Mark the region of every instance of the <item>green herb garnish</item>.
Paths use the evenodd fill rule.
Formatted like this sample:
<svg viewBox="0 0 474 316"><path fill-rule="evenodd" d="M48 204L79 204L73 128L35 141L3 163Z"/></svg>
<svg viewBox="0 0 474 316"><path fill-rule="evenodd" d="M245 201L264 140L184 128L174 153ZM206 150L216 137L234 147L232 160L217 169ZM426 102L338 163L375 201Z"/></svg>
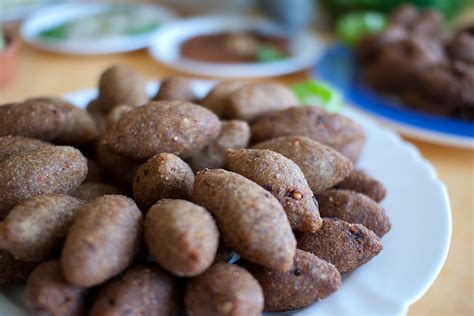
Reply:
<svg viewBox="0 0 474 316"><path fill-rule="evenodd" d="M312 79L295 84L291 87L293 92L297 97L300 103L305 106L310 105L315 105L320 106L329 111L334 113L340 112L343 106L343 97L341 93L336 89L323 82Z"/></svg>
<svg viewBox="0 0 474 316"><path fill-rule="evenodd" d="M258 45L256 53L256 57L259 62L271 62L276 61L287 58L288 56L284 53L272 46L268 45Z"/></svg>

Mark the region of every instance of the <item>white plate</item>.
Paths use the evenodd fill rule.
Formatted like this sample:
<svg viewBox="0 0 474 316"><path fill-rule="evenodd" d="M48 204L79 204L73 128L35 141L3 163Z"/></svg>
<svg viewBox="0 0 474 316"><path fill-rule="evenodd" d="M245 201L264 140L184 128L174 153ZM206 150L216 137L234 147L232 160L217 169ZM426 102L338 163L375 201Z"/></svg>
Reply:
<svg viewBox="0 0 474 316"><path fill-rule="evenodd" d="M328 298L296 313L302 315L404 315L410 305L426 292L439 274L447 255L451 236L451 214L448 194L444 185L437 177L434 169L420 154L414 146L405 142L393 132L382 128L376 123L346 107L343 113L361 124L364 128L367 135L367 143L362 155L359 165L384 183L387 189L388 195L382 203L392 222L392 230L382 238L383 250L380 254L345 278L340 289ZM0 315L23 315L20 296L21 289L1 290L6 297L0 295ZM98 93L92 89L71 94L66 97L71 101L82 107ZM211 88L211 83L197 80L194 87L199 96L203 95ZM150 94L154 93L158 87L152 83L149 87Z"/></svg>
<svg viewBox="0 0 474 316"><path fill-rule="evenodd" d="M0 22L4 23L7 22L13 22L22 19L32 13L36 11L54 3L64 2L66 0L25 0L21 1L15 0L8 0L4 2L2 0L0 3L0 10L1 8L0 17Z"/></svg>
<svg viewBox="0 0 474 316"><path fill-rule="evenodd" d="M153 38L161 27L160 26L154 31L132 36L119 36L102 39L86 40L72 40L53 42L44 40L36 36L43 30L49 28L64 22L104 12L116 7L116 5L95 3L90 4L84 3L69 3L53 6L42 10L31 16L22 24L21 33L23 39L33 46L53 52L89 55L114 53L132 51L148 47ZM175 18L175 14L162 6L149 4L131 5L122 4L119 6L128 6L132 9L137 10L142 10L154 16L161 23L167 23Z"/></svg>
<svg viewBox="0 0 474 316"><path fill-rule="evenodd" d="M291 52L290 57L278 61L263 63L214 63L182 58L180 51L181 44L190 38L198 35L232 31L260 30L270 34L288 36L289 34L276 24L267 20L237 16L207 16L172 22L161 28L149 49L150 54L154 59L171 67L189 73L219 77L257 77L281 75L290 73L310 67L316 63L322 53L324 46L315 34L309 33L292 34L290 48Z"/></svg>

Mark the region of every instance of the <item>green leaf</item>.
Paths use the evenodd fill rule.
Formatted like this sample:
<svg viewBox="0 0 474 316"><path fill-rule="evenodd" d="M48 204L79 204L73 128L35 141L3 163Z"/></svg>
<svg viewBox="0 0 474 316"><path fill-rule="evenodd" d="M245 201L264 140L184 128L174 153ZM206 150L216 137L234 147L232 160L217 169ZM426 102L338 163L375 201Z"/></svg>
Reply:
<svg viewBox="0 0 474 316"><path fill-rule="evenodd" d="M62 40L68 37L69 32L71 27L71 23L63 23L53 27L43 30L38 34L40 38L42 38L48 40Z"/></svg>
<svg viewBox="0 0 474 316"><path fill-rule="evenodd" d="M311 79L293 85L291 88L294 93L297 97L302 106L313 105L320 106L329 111L335 113L340 112L343 107L344 102L342 94L336 89L325 83L317 80Z"/></svg>
<svg viewBox="0 0 474 316"><path fill-rule="evenodd" d="M287 55L283 53L279 50L269 45L259 45L257 48L256 57L258 61L263 62L268 62L277 61L282 59L287 58Z"/></svg>
<svg viewBox="0 0 474 316"><path fill-rule="evenodd" d="M350 13L343 16L337 20L336 25L336 31L341 40L347 44L352 45L358 42L361 38L367 34L380 32L386 27L387 23L386 17L382 14L377 12L369 11L371 12L360 12Z"/></svg>

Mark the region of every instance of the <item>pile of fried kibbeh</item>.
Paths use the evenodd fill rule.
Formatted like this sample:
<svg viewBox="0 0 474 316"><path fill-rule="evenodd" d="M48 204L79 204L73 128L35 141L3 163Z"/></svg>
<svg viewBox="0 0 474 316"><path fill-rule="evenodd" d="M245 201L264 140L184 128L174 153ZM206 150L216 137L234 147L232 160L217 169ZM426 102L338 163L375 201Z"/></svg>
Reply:
<svg viewBox="0 0 474 316"><path fill-rule="evenodd" d="M163 80L158 93L149 100L142 76L126 66L112 66L99 78L99 95L83 110L61 98L37 97L0 106L0 285L26 284L23 302L31 315L259 315L263 312L289 311L304 308L331 295L341 286L341 277L369 261L382 250L381 237L392 228L387 214L379 204L386 195L384 185L355 165L364 147L365 137L362 127L345 116L328 112L320 107L300 105L290 89L277 83L220 82L201 100L194 94L191 80L183 77L170 77Z"/></svg>

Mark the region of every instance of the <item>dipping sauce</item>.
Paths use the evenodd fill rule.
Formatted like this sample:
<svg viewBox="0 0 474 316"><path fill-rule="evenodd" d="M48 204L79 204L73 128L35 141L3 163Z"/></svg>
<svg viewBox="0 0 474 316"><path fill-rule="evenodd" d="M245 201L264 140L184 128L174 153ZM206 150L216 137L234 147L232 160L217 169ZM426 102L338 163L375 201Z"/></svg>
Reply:
<svg viewBox="0 0 474 316"><path fill-rule="evenodd" d="M248 32L229 32L201 35L193 37L184 42L181 47L181 55L186 58L201 61L217 63L244 63L271 62L287 58L289 55L289 49L288 38L279 36L268 35L254 31Z"/></svg>

